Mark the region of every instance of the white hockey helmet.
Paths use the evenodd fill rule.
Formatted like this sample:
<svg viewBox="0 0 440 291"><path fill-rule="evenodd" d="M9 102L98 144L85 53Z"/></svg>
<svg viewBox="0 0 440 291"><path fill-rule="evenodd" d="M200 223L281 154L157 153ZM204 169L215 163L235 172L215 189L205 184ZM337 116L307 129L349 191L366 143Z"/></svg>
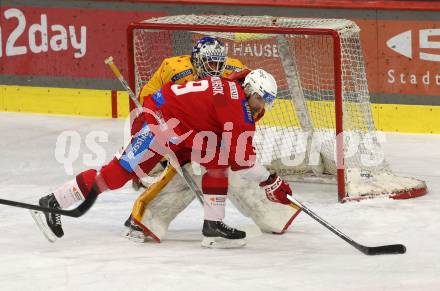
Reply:
<svg viewBox="0 0 440 291"><path fill-rule="evenodd" d="M225 68L227 56L226 51L224 44L215 38L207 36L202 38L198 40L196 44L192 50L191 60L196 70L197 75L201 78L209 76L221 76Z"/></svg>
<svg viewBox="0 0 440 291"><path fill-rule="evenodd" d="M256 93L263 98L266 106L266 110L270 110L272 107L277 94L277 84L274 77L269 73L261 69L257 69L251 71L246 77L243 83L243 87L246 94L249 97Z"/></svg>

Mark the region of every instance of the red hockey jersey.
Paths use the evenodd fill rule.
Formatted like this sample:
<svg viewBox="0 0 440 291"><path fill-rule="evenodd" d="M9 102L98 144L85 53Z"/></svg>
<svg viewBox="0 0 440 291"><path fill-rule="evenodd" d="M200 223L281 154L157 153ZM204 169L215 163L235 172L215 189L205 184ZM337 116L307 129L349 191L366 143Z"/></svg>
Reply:
<svg viewBox="0 0 440 291"><path fill-rule="evenodd" d="M244 93L241 87L238 83L217 77L209 77L198 81L191 81L182 85L167 83L158 91L149 98L145 98L144 106L160 112L166 121L174 117L180 122L174 131L179 135L192 131L191 135L184 142L185 146L193 149L220 152L217 157L220 164L227 164L234 170L252 167L255 162L255 153L252 144L252 140L255 129L255 123ZM210 139L207 143L208 135Z"/></svg>

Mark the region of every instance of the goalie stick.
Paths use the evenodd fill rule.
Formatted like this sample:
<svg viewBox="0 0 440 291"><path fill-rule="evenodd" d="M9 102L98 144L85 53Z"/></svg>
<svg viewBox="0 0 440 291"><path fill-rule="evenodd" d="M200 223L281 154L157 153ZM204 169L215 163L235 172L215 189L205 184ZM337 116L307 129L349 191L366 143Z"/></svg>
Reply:
<svg viewBox="0 0 440 291"><path fill-rule="evenodd" d="M406 248L404 245L400 244L387 245L372 247L362 245L358 243L346 235L316 214L306 206L291 196L287 194L287 198L292 202L291 207L298 207L307 214L315 220L338 236L361 252L367 255L373 255L396 254L403 254L406 252Z"/></svg>
<svg viewBox="0 0 440 291"><path fill-rule="evenodd" d="M108 65L122 85L127 92L130 98L134 103L139 110L143 107L139 102L134 93L126 81L118 68L113 61L113 56L109 56L104 62ZM201 191L198 187L196 183L192 178L188 171L183 167L181 167L181 172L184 179L187 185L190 189L195 195L199 202L204 206L204 200L203 195Z"/></svg>

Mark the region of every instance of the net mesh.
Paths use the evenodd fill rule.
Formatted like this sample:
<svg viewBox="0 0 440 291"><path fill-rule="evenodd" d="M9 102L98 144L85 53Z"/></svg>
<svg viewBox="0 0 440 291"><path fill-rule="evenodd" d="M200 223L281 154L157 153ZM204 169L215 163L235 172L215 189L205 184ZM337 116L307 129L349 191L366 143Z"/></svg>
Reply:
<svg viewBox="0 0 440 291"><path fill-rule="evenodd" d="M397 193L411 189L426 187L422 181L404 177L401 185L388 187L387 182L378 181L378 177L394 177L385 159L379 143L373 120L358 27L353 21L338 19L305 19L264 16L215 16L181 15L150 19L143 22L166 24L188 24L192 26L190 30L145 29L146 28L133 29L134 60L135 80L137 93L152 76L164 58L179 55L188 55L196 41L206 35L218 37L226 46L229 57L239 59L249 68L261 68L274 75L278 84L278 96L273 108L258 124L254 139L254 143L259 161L283 174L294 175L311 173L323 177L336 174L335 151L336 135L335 96L336 86L341 86L343 103L344 154L346 197L372 196L389 193ZM335 62L333 50L334 40L331 35L318 33L324 30L332 29L337 32L341 41L340 48L341 54L342 84L336 84L334 73ZM275 32L267 33L247 33L246 30L255 27L309 29L310 33L299 33L279 34ZM228 26L242 27L241 32L225 32L221 29ZM197 26L211 25L216 27L215 31L198 31Z"/></svg>

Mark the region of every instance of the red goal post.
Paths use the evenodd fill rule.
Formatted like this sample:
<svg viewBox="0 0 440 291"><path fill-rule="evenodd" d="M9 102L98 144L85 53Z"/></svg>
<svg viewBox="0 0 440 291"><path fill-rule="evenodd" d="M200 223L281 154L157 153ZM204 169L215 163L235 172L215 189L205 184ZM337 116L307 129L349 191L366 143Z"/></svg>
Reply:
<svg viewBox="0 0 440 291"><path fill-rule="evenodd" d="M300 180L335 180L338 188L338 200L342 202L386 195L397 200L424 195L428 191L424 182L413 178L401 177L392 174L385 160L378 166L364 167L360 164L363 155L375 155L366 148L378 146L371 110L358 28L353 22L347 20L280 18L265 16L207 16L183 15L157 18L131 24L127 31L129 83L136 94L158 67L164 58L182 54L190 54L190 49L197 39L206 35L216 36L228 45L229 58L232 52L250 48L262 48L247 56L242 54L238 57L250 68L263 68L275 76L281 89L280 97L274 108L258 125L256 143L257 155L261 157L271 156L268 165L289 176L298 176ZM364 145L360 144L354 158L348 156L349 142L355 134L367 140ZM312 155L312 149L315 137L321 144L317 165L309 166ZM306 158L299 167L282 164L282 159L295 160L303 151ZM269 44L273 49L271 56L263 56L263 51ZM384 183L376 190L370 185L379 183ZM299 137L304 131L308 135L300 141ZM401 180L399 187L394 184L396 178ZM345 121L348 134L344 133ZM130 100L130 109L134 108ZM387 189L387 183L392 185Z"/></svg>

